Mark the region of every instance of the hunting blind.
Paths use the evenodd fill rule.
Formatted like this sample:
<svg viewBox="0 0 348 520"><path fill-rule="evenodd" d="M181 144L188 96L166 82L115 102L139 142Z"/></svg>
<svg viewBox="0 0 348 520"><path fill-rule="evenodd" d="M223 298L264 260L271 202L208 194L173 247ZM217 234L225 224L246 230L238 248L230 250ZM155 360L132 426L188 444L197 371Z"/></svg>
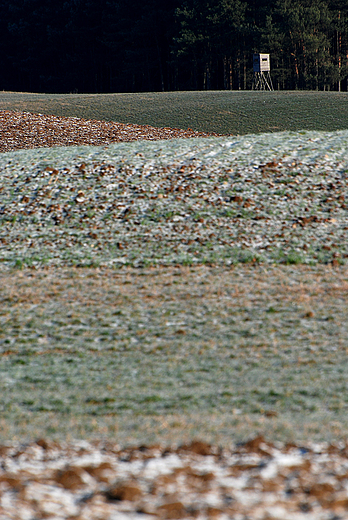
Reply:
<svg viewBox="0 0 348 520"><path fill-rule="evenodd" d="M274 91L271 78L270 73L270 54L256 54L256 52L253 56L253 75L252 90L269 90Z"/></svg>

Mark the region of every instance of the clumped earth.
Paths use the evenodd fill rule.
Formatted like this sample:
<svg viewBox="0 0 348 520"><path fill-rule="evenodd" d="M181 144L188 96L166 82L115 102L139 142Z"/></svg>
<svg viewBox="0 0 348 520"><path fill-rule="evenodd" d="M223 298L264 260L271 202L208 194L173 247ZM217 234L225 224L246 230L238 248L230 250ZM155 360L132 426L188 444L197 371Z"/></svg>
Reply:
<svg viewBox="0 0 348 520"><path fill-rule="evenodd" d="M103 123L62 119L5 113L2 118L9 131L1 135L1 146L8 150L21 144L11 121L23 122L20 134L27 147L42 147L0 154L0 367L1 421L0 518L96 518L107 519L160 518L307 519L344 520L347 515L347 363L348 327L346 318L348 277L346 262L348 134L307 132L238 137L213 137L147 142L137 139L151 129L134 129L135 142L110 144L113 129L107 128L103 146L62 147L80 135L90 145L94 128L103 140Z"/></svg>
<svg viewBox="0 0 348 520"><path fill-rule="evenodd" d="M348 500L347 445L343 443L338 445L319 444L306 446L272 444L259 437L241 445L223 449L198 440L179 447L164 448L157 445L123 449L113 443L80 441L68 444L61 444L40 439L35 444L2 446L2 459L0 517L9 520L45 518L93 520L98 519L123 520L178 519L289 520L337 520L346 518Z"/></svg>
<svg viewBox="0 0 348 520"><path fill-rule="evenodd" d="M34 114L27 112L0 111L0 126L2 135L0 141L0 152L3 152L41 147L91 145L105 145L116 142L127 142L139 140L151 140L196 137L205 137L218 134L194 131L190 129L184 130L169 128L157 128L147 125L125 124L69 117L58 117L50 115Z"/></svg>

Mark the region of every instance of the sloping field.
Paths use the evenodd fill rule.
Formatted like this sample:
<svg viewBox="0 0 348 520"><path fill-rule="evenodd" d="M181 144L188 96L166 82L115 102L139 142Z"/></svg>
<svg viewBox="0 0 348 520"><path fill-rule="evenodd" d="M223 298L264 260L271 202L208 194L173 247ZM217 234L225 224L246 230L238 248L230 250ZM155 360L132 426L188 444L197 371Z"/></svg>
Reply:
<svg viewBox="0 0 348 520"><path fill-rule="evenodd" d="M151 420L147 435L140 429L140 436L153 440L160 436L156 416L179 415L185 423L184 432L197 432L211 440L228 440L230 423L236 425L235 434L241 439L268 411L272 414L266 433L273 437L332 438L327 419L337 418L335 431L346 432L346 399L344 373L347 339L346 303L347 215L348 131L328 133L306 132L148 141L91 146L38 148L0 154L0 259L2 306L0 337L3 373L0 385L11 390L3 402L3 437L32 432L58 435L95 435L106 420L106 435L117 426L124 441L137 438L137 421ZM76 120L63 120L68 136L76 135ZM35 115L36 135L44 137L45 116L39 127ZM29 124L22 128L23 141L30 137Z"/></svg>
<svg viewBox="0 0 348 520"><path fill-rule="evenodd" d="M337 132L282 132L274 134L177 139L110 144L108 133L102 146L79 146L30 149L0 153L0 441L0 518L61 518L102 519L191 518L307 520L345 520L347 511L347 416L348 281L347 216L348 130ZM21 134L30 145L33 131L45 146L65 138L60 128L43 131L44 117ZM11 147L18 136L8 132L1 135L2 145ZM264 435L244 445L235 445L258 435ZM73 129L64 119L67 134Z"/></svg>
<svg viewBox="0 0 348 520"><path fill-rule="evenodd" d="M98 432L100 421L90 422L90 416L104 417L112 429L115 420L133 424L136 418L189 414L201 435L224 437L225 424L239 424L241 437L246 434L245 413L257 421L268 411L272 412L270 436L313 436L313 427L319 439L332 436L324 418L339 415L337 430L345 431L346 401L339 372L344 368L347 342L346 313L347 209L348 131L329 133L307 132L169 140L152 142L117 143L99 147L53 147L3 153L0 157L1 183L0 267L2 271L3 317L0 337L4 368L2 384L12 389L8 401L3 401L8 435L40 428L58 435ZM25 277L15 269L29 268ZM221 427L213 427L212 413ZM132 439L125 425L124 439ZM269 371L274 366L274 374L269 380Z"/></svg>
<svg viewBox="0 0 348 520"><path fill-rule="evenodd" d="M183 92L127 94L61 94L50 95L44 94L10 93L4 92L0 93L0 110L13 110L108 121L185 129L189 128L199 131L223 134L247 134L251 133L305 130L317 130L330 131L348 129L348 93L295 91L264 92L242 91L203 91L201 92Z"/></svg>
<svg viewBox="0 0 348 520"><path fill-rule="evenodd" d="M332 133L313 132L266 134L237 137L219 137L111 144L105 147L57 147L1 154L0 269L9 266L102 266L193 265L206 264L229 265L246 262L273 264L322 263L345 264L348 254L347 234L348 224L347 205L348 131Z"/></svg>

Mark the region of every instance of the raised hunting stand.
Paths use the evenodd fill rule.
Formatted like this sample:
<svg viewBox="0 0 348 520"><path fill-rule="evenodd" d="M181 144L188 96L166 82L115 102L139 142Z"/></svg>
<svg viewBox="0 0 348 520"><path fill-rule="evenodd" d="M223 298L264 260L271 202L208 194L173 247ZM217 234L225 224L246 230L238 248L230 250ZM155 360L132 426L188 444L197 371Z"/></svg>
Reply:
<svg viewBox="0 0 348 520"><path fill-rule="evenodd" d="M270 74L270 54L253 54L253 75L252 90L267 90L274 91L273 86Z"/></svg>

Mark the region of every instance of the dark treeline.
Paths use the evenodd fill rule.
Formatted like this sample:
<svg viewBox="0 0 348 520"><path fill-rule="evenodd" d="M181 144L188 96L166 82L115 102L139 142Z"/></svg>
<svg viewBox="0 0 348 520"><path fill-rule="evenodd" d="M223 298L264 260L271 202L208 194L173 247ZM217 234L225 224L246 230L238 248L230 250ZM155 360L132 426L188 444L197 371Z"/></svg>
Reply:
<svg viewBox="0 0 348 520"><path fill-rule="evenodd" d="M128 92L215 89L250 89L252 81L252 52L271 53L271 74L275 89L347 90L348 60L348 0L185 0L134 0L126 2L106 0L0 0L0 89L7 90L42 92Z"/></svg>

